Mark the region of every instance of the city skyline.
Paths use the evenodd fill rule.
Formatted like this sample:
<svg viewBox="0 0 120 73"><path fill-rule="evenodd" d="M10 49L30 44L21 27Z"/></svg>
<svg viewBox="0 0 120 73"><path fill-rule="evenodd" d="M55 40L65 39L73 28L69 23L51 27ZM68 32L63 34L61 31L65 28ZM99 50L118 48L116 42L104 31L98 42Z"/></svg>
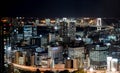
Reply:
<svg viewBox="0 0 120 73"><path fill-rule="evenodd" d="M93 71L97 72L105 70L103 71L105 72L109 71L116 72L120 70L116 67L119 66L120 60L120 45L119 47L120 36L119 31L120 33L119 27L120 29L119 20L120 19L115 19L115 21L107 19L97 18L63 18L61 19L57 18L53 20L48 18L44 19L35 18L17 17L12 19L8 17L1 19L1 23L4 27L0 26L3 28L3 35L6 37L3 37L4 46L2 49L2 51L4 47L4 65L11 63L14 67L17 67L21 69L28 70L29 67L29 71L34 71L38 68L41 71L50 70L51 68L55 70L56 72L56 69L60 71L66 69L70 71L72 70L76 70L80 68L83 68L87 70L87 73L92 70ZM22 73L23 72L16 68L12 69L6 66L5 65L6 70L12 70L16 69L18 70ZM109 62L109 57L112 58ZM108 63L111 62L111 64Z"/></svg>

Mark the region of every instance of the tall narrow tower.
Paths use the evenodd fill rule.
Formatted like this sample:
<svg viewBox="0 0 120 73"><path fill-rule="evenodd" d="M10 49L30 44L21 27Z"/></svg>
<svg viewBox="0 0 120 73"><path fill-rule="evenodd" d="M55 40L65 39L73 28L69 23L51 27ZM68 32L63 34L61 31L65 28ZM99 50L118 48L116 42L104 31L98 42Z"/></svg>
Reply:
<svg viewBox="0 0 120 73"><path fill-rule="evenodd" d="M102 22L101 18L97 18L97 30L101 30Z"/></svg>

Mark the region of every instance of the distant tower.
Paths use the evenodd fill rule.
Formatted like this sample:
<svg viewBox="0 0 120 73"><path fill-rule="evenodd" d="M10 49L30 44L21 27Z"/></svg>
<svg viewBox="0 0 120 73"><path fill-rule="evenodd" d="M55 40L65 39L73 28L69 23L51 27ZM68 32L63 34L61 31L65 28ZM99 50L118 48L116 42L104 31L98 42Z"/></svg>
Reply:
<svg viewBox="0 0 120 73"><path fill-rule="evenodd" d="M35 56L33 55L31 55L31 66L34 66L35 64Z"/></svg>
<svg viewBox="0 0 120 73"><path fill-rule="evenodd" d="M46 25L50 25L50 19L45 19Z"/></svg>
<svg viewBox="0 0 120 73"><path fill-rule="evenodd" d="M72 19L63 18L63 19L60 23L60 35L64 40L64 37L70 37L70 40L74 40L75 38L76 26L75 25L76 21Z"/></svg>
<svg viewBox="0 0 120 73"><path fill-rule="evenodd" d="M97 30L101 30L102 22L101 18L97 18Z"/></svg>
<svg viewBox="0 0 120 73"><path fill-rule="evenodd" d="M37 18L35 21L36 26L37 25L39 25L39 20Z"/></svg>
<svg viewBox="0 0 120 73"><path fill-rule="evenodd" d="M64 21L62 22L60 22L60 36L63 37L67 37L68 35L68 23Z"/></svg>
<svg viewBox="0 0 120 73"><path fill-rule="evenodd" d="M20 53L21 52L17 51L15 53L15 63L18 64L19 64L19 59Z"/></svg>
<svg viewBox="0 0 120 73"><path fill-rule="evenodd" d="M75 22L74 21L70 21L69 23L68 30L68 38L69 36L71 40L74 40L75 38L76 29Z"/></svg>

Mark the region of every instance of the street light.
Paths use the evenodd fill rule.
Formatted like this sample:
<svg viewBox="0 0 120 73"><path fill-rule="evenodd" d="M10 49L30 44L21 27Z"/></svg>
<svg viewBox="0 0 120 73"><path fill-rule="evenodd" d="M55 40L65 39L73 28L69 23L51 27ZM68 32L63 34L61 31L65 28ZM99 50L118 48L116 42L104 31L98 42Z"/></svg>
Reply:
<svg viewBox="0 0 120 73"><path fill-rule="evenodd" d="M93 68L94 67L90 67L89 71L90 69L90 73L92 73L94 71Z"/></svg>

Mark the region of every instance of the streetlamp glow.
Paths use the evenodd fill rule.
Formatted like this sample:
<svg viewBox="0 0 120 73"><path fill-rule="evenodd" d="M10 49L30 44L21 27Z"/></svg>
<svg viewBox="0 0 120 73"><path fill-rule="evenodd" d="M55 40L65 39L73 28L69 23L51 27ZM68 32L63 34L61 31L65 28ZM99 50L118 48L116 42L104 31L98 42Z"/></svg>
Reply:
<svg viewBox="0 0 120 73"><path fill-rule="evenodd" d="M114 68L111 69L113 73L114 72L117 70Z"/></svg>
<svg viewBox="0 0 120 73"><path fill-rule="evenodd" d="M93 72L94 71L92 67L90 68L90 72Z"/></svg>
<svg viewBox="0 0 120 73"><path fill-rule="evenodd" d="M59 28L56 26L53 28L56 30Z"/></svg>

